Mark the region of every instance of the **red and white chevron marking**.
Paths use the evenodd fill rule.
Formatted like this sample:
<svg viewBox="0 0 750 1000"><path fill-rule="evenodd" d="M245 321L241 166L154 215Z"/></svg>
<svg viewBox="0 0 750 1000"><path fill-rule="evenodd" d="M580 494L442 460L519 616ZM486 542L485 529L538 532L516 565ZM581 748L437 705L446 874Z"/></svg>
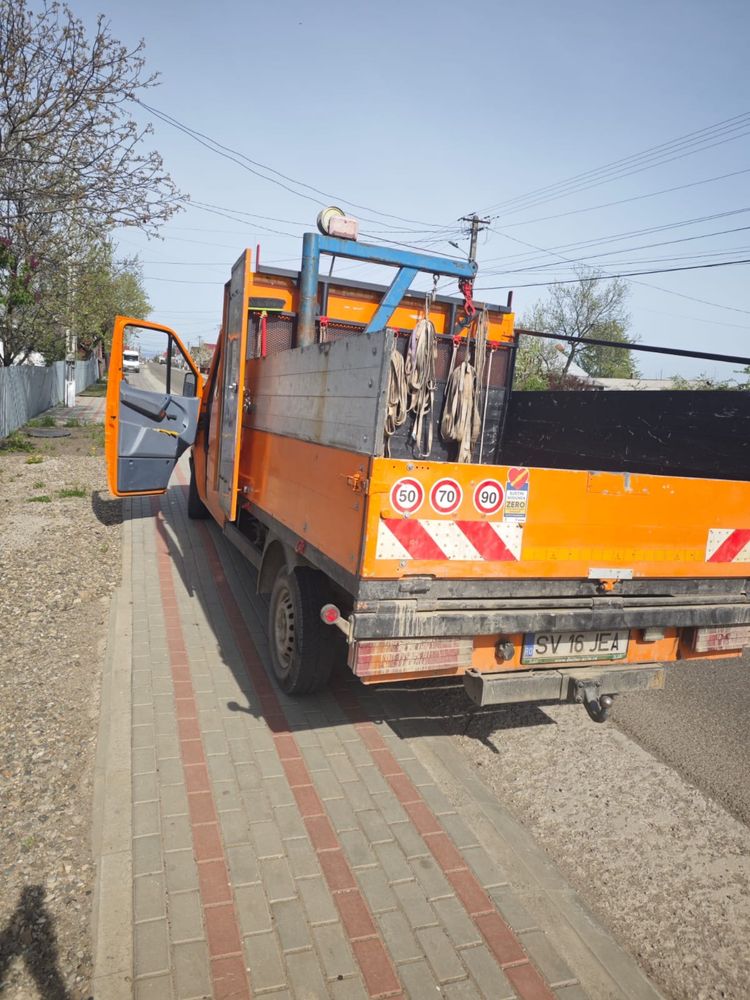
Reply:
<svg viewBox="0 0 750 1000"><path fill-rule="evenodd" d="M750 528L720 528L709 529L706 551L706 561L714 563L727 563L750 562Z"/></svg>
<svg viewBox="0 0 750 1000"><path fill-rule="evenodd" d="M504 561L518 561L521 557L523 525L518 523L472 520L437 520L406 518L382 518L379 525L376 553L376 559L407 560Z"/></svg>

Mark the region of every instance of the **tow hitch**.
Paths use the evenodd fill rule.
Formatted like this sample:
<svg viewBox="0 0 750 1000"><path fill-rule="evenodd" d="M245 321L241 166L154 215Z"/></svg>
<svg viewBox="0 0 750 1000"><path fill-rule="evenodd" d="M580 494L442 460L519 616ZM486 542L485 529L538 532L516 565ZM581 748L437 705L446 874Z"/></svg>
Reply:
<svg viewBox="0 0 750 1000"><path fill-rule="evenodd" d="M566 667L516 671L482 672L476 669L468 669L463 677L466 694L478 706L531 702L582 703L593 721L605 722L613 705L613 695L627 692L663 689L665 681L665 668L663 664L634 664L626 666Z"/></svg>
<svg viewBox="0 0 750 1000"><path fill-rule="evenodd" d="M595 722L602 723L607 721L613 702L613 697L606 694L599 694L599 681L591 680L579 680L575 681L574 702L583 703L591 719Z"/></svg>

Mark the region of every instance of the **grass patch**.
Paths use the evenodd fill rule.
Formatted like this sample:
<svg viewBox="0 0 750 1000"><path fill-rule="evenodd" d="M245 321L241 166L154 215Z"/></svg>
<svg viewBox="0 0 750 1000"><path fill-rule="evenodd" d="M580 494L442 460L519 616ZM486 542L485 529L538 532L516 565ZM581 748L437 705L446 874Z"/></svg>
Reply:
<svg viewBox="0 0 750 1000"><path fill-rule="evenodd" d="M98 449L103 450L105 442L105 428L103 423L99 424L94 424L88 425L89 430L93 443Z"/></svg>
<svg viewBox="0 0 750 1000"><path fill-rule="evenodd" d="M38 454L34 454L27 458L25 464L31 465L40 464L44 461L43 455Z"/></svg>
<svg viewBox="0 0 750 1000"><path fill-rule="evenodd" d="M78 418L73 417L69 417L65 422L65 428L75 428L83 426L81 422Z"/></svg>
<svg viewBox="0 0 750 1000"><path fill-rule="evenodd" d="M34 428L55 427L56 423L55 419L50 415L44 415L28 421L26 426Z"/></svg>
<svg viewBox="0 0 750 1000"><path fill-rule="evenodd" d="M79 396L92 397L102 397L106 395L107 387L107 382L105 378L94 383L78 394Z"/></svg>
<svg viewBox="0 0 750 1000"><path fill-rule="evenodd" d="M37 495L39 496L28 497L26 502L35 503L51 503L51 497L47 495Z"/></svg>
<svg viewBox="0 0 750 1000"><path fill-rule="evenodd" d="M14 431L0 441L0 452L32 452L35 450L34 446L22 432L18 431Z"/></svg>
<svg viewBox="0 0 750 1000"><path fill-rule="evenodd" d="M73 487L69 488L64 488L58 491L57 494L60 498L84 498L88 496L88 493L86 489L79 487Z"/></svg>
<svg viewBox="0 0 750 1000"><path fill-rule="evenodd" d="M44 488L45 484L43 481L37 481L32 484L34 489L40 489Z"/></svg>

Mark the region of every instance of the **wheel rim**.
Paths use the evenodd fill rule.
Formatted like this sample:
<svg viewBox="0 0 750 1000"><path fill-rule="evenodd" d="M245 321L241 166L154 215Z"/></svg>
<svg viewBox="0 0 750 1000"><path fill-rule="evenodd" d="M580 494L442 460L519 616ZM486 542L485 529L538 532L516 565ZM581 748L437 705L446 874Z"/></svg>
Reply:
<svg viewBox="0 0 750 1000"><path fill-rule="evenodd" d="M278 591L276 606L274 612L274 639L277 661L282 675L286 674L290 669L295 648L296 633L295 608L289 588L285 586Z"/></svg>

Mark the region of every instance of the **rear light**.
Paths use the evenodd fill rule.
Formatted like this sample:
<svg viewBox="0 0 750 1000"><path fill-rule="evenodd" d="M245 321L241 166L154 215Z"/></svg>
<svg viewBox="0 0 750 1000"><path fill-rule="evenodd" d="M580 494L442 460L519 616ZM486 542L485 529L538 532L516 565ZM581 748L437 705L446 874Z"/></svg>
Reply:
<svg viewBox="0 0 750 1000"><path fill-rule="evenodd" d="M355 674L360 677L406 673L424 673L446 674L469 668L472 662L473 642L471 638L457 638L443 639L413 639L361 640L350 647L349 664Z"/></svg>
<svg viewBox="0 0 750 1000"><path fill-rule="evenodd" d="M695 652L708 652L728 650L734 650L750 645L750 625L739 625L737 626L723 626L700 628L694 630L692 646Z"/></svg>

